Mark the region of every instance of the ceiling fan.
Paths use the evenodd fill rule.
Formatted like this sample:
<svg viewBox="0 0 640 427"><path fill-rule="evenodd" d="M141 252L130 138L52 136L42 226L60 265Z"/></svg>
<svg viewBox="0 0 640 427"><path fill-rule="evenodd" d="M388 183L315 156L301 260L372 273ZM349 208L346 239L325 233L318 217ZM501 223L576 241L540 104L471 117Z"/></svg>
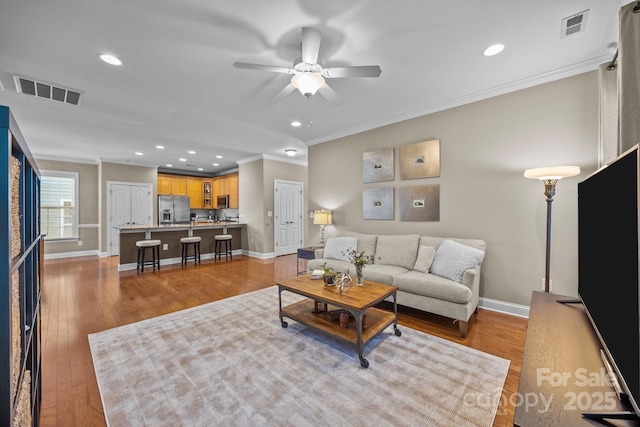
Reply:
<svg viewBox="0 0 640 427"><path fill-rule="evenodd" d="M311 27L302 27L302 52L301 61L295 64L292 68L239 62L234 63L235 68L265 71L293 75L290 83L271 99L278 101L297 89L308 98L318 92L333 105L341 105L343 102L333 89L329 87L324 79L337 78L368 77L378 77L381 73L380 67L376 65L370 66L352 66L324 68L318 63L318 55L322 36L319 31Z"/></svg>

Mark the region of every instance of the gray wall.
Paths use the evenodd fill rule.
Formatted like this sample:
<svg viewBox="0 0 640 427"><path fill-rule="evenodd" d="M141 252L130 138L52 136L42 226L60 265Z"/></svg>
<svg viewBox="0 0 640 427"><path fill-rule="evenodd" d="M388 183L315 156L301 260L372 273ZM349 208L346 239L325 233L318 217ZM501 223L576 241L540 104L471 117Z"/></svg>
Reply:
<svg viewBox="0 0 640 427"><path fill-rule="evenodd" d="M268 216L266 212L274 212L274 187L276 179L283 180L302 182L305 194L308 186L307 179L307 167L294 163L261 158L250 162L240 164L239 171L240 219L248 224L247 228L249 251L255 256L261 257L266 256L271 256L275 253L273 218ZM304 211L307 207L305 199Z"/></svg>
<svg viewBox="0 0 640 427"><path fill-rule="evenodd" d="M577 183L596 169L598 146L598 81L596 71L421 117L309 147L309 188L306 192L310 209L327 208L333 211L334 226L327 226L327 236L339 229L381 234L410 234L483 239L488 243L482 272L481 297L528 306L532 290L541 290L545 267L546 209L543 183L522 177L526 168L575 164L582 168L582 175L559 181L553 204L551 277L555 294L577 295ZM399 146L439 138L441 146L441 177L400 181L398 164ZM405 186L440 183L440 222L400 222L397 188ZM396 178L393 182L362 184L362 153L394 146ZM362 188L391 186L396 188L394 220L362 220ZM313 244L319 242L319 227L306 220ZM327 174L327 165L339 172Z"/></svg>
<svg viewBox="0 0 640 427"><path fill-rule="evenodd" d="M79 239L70 241L47 241L44 246L47 255L75 252L97 251L99 247L99 228L100 216L98 206L98 164L93 164L75 163L41 159L36 159L37 166L41 170L63 171L70 172L77 172L79 177L78 188L79 191L78 198Z"/></svg>

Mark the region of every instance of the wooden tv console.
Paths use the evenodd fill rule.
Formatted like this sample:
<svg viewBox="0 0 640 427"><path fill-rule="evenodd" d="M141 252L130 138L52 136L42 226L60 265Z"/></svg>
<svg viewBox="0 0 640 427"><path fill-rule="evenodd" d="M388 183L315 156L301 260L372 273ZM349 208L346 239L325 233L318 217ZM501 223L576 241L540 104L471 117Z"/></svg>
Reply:
<svg viewBox="0 0 640 427"><path fill-rule="evenodd" d="M584 412L613 412L625 410L616 396L614 389L607 379L605 368L600 354L601 346L584 308L581 303L563 304L556 301L576 298L534 291L532 297L519 385L517 396L510 396L516 406L514 418L514 425L522 427L529 426L602 426L600 422L582 417ZM606 419L608 426L640 426L637 421Z"/></svg>

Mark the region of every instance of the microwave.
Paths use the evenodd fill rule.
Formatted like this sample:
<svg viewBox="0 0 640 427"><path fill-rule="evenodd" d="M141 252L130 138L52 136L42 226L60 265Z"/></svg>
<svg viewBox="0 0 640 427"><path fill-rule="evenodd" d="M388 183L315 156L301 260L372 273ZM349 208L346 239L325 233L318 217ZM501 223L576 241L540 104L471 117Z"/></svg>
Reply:
<svg viewBox="0 0 640 427"><path fill-rule="evenodd" d="M229 195L219 195L221 196L217 196L216 205L217 209L225 209L229 207Z"/></svg>

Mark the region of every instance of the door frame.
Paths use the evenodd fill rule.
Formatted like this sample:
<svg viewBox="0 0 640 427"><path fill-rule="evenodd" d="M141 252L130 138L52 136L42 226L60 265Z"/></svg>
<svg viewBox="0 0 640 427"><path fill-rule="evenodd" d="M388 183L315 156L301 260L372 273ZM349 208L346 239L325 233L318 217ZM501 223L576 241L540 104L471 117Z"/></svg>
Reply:
<svg viewBox="0 0 640 427"><path fill-rule="evenodd" d="M301 214L301 222L300 226L301 240L301 247L304 247L305 235L305 225L304 218L305 220L304 209L304 182L278 179L274 179L274 185L273 202L274 210L272 219L273 229L273 252L276 257L279 256L278 251L278 246L275 245L278 241L278 228L276 224L275 218L280 216L279 205L277 202L277 191L279 184L290 184L299 185L301 189L301 192L299 200L299 207Z"/></svg>
<svg viewBox="0 0 640 427"><path fill-rule="evenodd" d="M107 229L107 252L108 256L112 256L119 255L119 253L113 253L115 249L113 245L111 245L112 241L112 218L111 220L112 189L113 185L118 185L141 186L147 187L150 195L149 200L149 207L151 226L153 223L153 184L149 183L131 182L107 181L107 205L106 209Z"/></svg>

